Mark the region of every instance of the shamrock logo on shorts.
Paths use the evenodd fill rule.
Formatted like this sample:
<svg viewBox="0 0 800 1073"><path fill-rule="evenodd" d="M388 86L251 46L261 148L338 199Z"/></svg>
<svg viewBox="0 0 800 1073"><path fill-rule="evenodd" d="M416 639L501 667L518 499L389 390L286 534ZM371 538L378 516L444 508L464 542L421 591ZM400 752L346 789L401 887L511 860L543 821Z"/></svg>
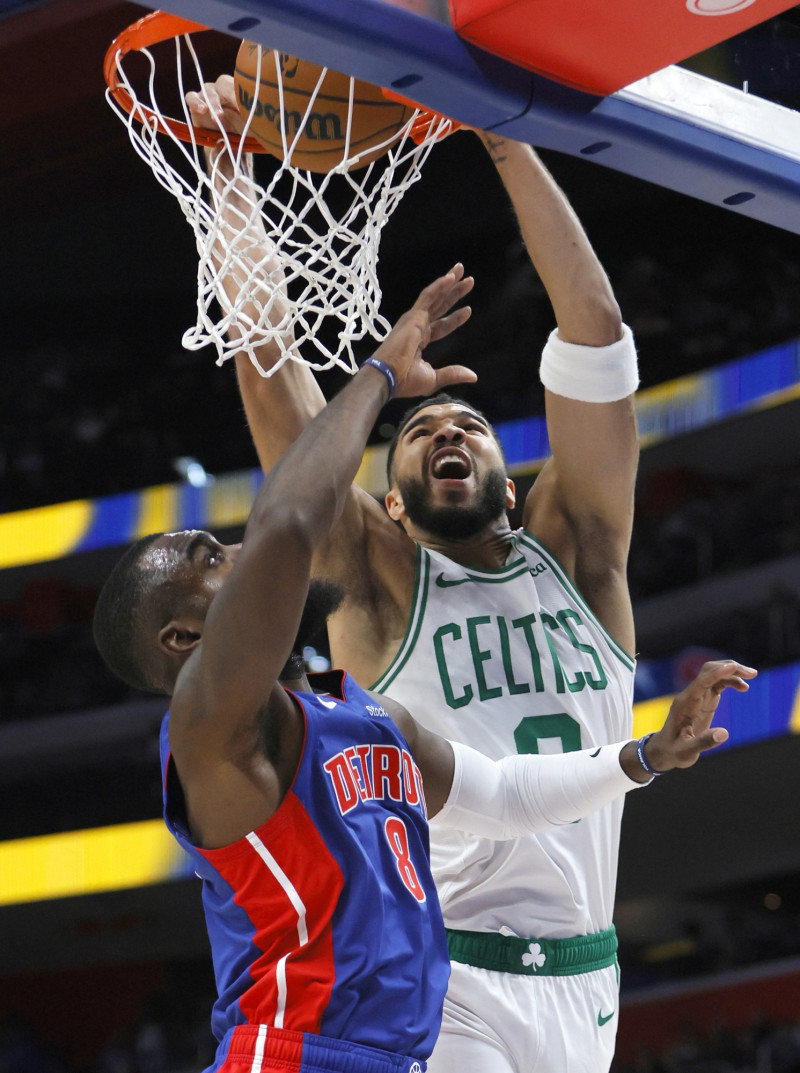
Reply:
<svg viewBox="0 0 800 1073"><path fill-rule="evenodd" d="M522 962L525 967L533 966L534 972L545 965L546 959L546 955L542 952L540 944L533 942L529 944L529 952L522 954Z"/></svg>

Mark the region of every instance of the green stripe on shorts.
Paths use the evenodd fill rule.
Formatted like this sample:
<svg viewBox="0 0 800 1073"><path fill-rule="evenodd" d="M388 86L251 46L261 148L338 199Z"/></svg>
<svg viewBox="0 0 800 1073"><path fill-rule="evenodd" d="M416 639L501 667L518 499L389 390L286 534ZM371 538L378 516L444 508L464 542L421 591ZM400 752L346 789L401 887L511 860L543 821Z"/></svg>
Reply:
<svg viewBox="0 0 800 1073"><path fill-rule="evenodd" d="M499 934L446 929L451 961L495 971L534 976L556 976L575 975L599 970L615 964L618 942L613 924L609 929L595 934L562 939L533 939Z"/></svg>

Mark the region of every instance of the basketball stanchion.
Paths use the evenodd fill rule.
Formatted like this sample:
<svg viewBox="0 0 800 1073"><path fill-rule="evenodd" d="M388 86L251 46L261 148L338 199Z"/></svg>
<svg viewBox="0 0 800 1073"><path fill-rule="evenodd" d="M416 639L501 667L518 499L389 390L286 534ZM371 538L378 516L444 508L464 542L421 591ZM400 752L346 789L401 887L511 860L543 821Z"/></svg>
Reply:
<svg viewBox="0 0 800 1073"><path fill-rule="evenodd" d="M232 37L230 66L241 120L239 134L194 125L185 97L191 91L202 93L212 110L194 37L209 28L157 11L124 30L109 47L104 63L108 101L125 123L134 149L150 165L158 182L175 196L194 232L199 258L196 324L185 332L182 343L190 350L215 345L218 365L243 349L263 375L271 375L290 359L321 370L336 366L354 373L358 360L353 348L364 338L383 339L391 327L380 312L381 293L377 272L380 234L409 187L417 181L432 146L459 124L353 78ZM270 174L253 178L250 153L269 155ZM145 58L147 75L127 73L124 58L133 52ZM158 97L175 100L183 119L166 114ZM230 159L226 169L220 166L220 152Z"/></svg>

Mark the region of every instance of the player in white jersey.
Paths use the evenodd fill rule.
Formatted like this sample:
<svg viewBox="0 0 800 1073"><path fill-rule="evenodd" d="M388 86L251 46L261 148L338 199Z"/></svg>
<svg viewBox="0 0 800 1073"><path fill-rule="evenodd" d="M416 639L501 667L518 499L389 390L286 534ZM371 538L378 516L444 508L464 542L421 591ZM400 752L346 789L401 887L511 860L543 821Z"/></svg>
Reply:
<svg viewBox="0 0 800 1073"><path fill-rule="evenodd" d="M355 484L337 527L315 558L313 572L341 583L347 598L330 623L331 655L364 686L375 684L413 705L420 721L488 753L568 750L612 741L630 734L634 633L626 576L638 443L632 397L638 382L635 351L604 272L568 202L529 146L481 134L514 205L526 247L553 305L557 325L544 350L540 372L546 391L548 431L552 453L523 505L523 532L512 532L505 512L515 503L500 447L488 421L468 405L448 398L429 398L398 430L391 462L387 513ZM611 924L621 810L611 807L591 819L510 847L490 841L437 837L436 862L454 966L440 1039L429 1064L433 1073L580 1073L604 1073L612 1057L617 1011L616 941ZM262 466L267 472L325 403L310 369L290 361L272 379L261 378L244 354L236 363L244 405ZM229 78L209 87L211 110L196 93L186 97L196 122L236 129L240 122ZM473 282L457 264L449 300L468 295ZM240 301L236 280L225 281L231 300ZM258 359L265 368L272 358L266 346Z"/></svg>
<svg viewBox="0 0 800 1073"><path fill-rule="evenodd" d="M418 585L407 636L395 659L373 688L425 713L428 723L447 736L467 740L487 756L497 758L514 753L565 752L604 744L632 736L633 662L606 633L551 555L528 534L518 533L507 566L489 572L462 567L434 551L420 547ZM510 929L517 935L548 939L604 932L611 924L614 897L616 852L598 860L596 847L617 848L620 808L600 811L555 838L524 839L501 846L466 837L433 839L436 884L451 928L478 931ZM492 882L488 887L483 881L488 860L492 860ZM528 888L533 896L520 901L519 889Z"/></svg>
<svg viewBox="0 0 800 1073"><path fill-rule="evenodd" d="M616 939L612 924L622 799L566 828L504 843L431 827L432 869L445 916L453 968L444 1014L446 1059L435 1052L430 1068L475 1071L530 1069L591 1071L611 1064L617 1013ZM529 534L516 533L506 566L490 571L464 567L437 552L420 547L416 592L407 634L394 661L373 687L426 713L427 725L496 759L509 753L561 752L601 745L632 733L633 661L603 629L555 558ZM537 1022L534 1032L529 1022L535 1007Z"/></svg>

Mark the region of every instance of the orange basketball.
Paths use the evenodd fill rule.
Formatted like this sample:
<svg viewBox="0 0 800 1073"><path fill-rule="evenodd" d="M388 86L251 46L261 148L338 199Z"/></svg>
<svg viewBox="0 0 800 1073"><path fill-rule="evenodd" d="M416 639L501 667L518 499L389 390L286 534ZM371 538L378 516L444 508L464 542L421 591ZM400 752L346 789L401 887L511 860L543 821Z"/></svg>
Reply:
<svg viewBox="0 0 800 1073"><path fill-rule="evenodd" d="M323 68L283 53L278 54L280 72L276 68L276 53L250 41L243 41L238 52L234 76L238 106L244 118L250 115L256 97L257 101L249 131L268 151L280 159L284 156L282 130L290 147L302 125L302 130L291 156L291 163L299 169L323 173L329 172L344 159L350 96L350 77L328 69L309 113L303 121ZM354 79L353 104L348 157L359 156L350 168L362 168L385 153L412 114L411 109L383 97L380 87ZM279 78L283 84L283 112L280 106ZM260 77L256 91L260 51L261 55Z"/></svg>

